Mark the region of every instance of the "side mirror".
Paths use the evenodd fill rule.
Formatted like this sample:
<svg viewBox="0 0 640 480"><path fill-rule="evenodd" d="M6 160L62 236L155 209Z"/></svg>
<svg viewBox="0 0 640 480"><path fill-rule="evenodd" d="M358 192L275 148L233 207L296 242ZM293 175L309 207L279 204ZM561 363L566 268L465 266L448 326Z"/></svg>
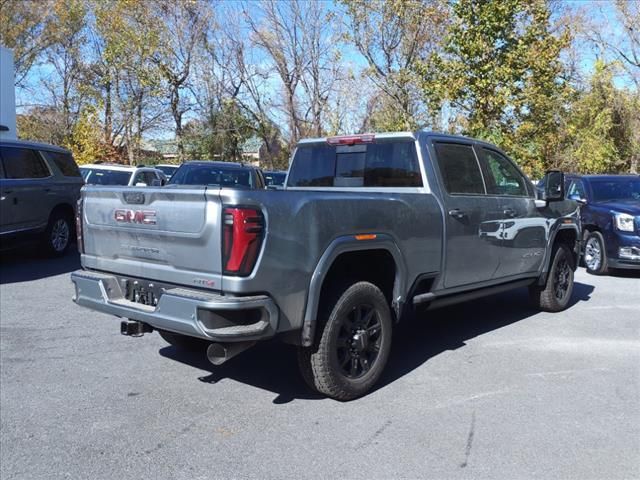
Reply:
<svg viewBox="0 0 640 480"><path fill-rule="evenodd" d="M545 182L544 199L548 202L556 201L560 201L564 200L565 193L564 188L564 173L560 171L549 171L545 176Z"/></svg>
<svg viewBox="0 0 640 480"><path fill-rule="evenodd" d="M153 179L152 182L151 186L155 187L159 187L164 185L164 183L162 180L158 179Z"/></svg>

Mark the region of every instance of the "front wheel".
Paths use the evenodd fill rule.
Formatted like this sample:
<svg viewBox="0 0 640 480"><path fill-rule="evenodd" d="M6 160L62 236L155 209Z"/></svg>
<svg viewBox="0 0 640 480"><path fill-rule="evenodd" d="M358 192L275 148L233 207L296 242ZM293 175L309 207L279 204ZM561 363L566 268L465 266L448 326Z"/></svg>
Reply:
<svg viewBox="0 0 640 480"><path fill-rule="evenodd" d="M574 271L572 267L571 252L568 246L563 244L559 244L554 248L550 268L545 285L542 287L535 285L529 288L530 297L534 305L539 309L550 312L558 312L567 308L572 295L574 280Z"/></svg>
<svg viewBox="0 0 640 480"><path fill-rule="evenodd" d="M608 272L604 237L599 231L594 231L587 234L585 242L584 253L584 261L587 272L594 275L602 275Z"/></svg>
<svg viewBox="0 0 640 480"><path fill-rule="evenodd" d="M392 322L390 309L386 298L378 287L368 282L358 282L341 291L334 292L331 301L336 300L318 320L319 328L314 346L299 349L298 356L301 373L311 387L328 396L340 400L350 400L366 394L379 379L387 362L391 345Z"/></svg>

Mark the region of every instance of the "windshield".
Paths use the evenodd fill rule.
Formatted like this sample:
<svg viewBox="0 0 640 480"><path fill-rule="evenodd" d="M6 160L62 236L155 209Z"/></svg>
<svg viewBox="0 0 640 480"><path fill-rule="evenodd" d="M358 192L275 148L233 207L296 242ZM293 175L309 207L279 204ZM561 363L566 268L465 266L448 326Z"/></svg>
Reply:
<svg viewBox="0 0 640 480"><path fill-rule="evenodd" d="M282 172L265 172L264 175L265 181L267 186L282 186L284 183L286 177L286 173Z"/></svg>
<svg viewBox="0 0 640 480"><path fill-rule="evenodd" d="M198 185L252 188L251 173L249 169L243 168L226 167L217 165L189 165L185 164L179 168L171 178L169 182L170 185Z"/></svg>
<svg viewBox="0 0 640 480"><path fill-rule="evenodd" d="M178 166L156 166L155 168L163 172L167 177L171 177L176 171L178 168Z"/></svg>
<svg viewBox="0 0 640 480"><path fill-rule="evenodd" d="M118 170L100 169L82 169L87 171L83 175L87 184L102 185L128 185L131 176L131 172Z"/></svg>
<svg viewBox="0 0 640 480"><path fill-rule="evenodd" d="M613 179L609 178L607 179L593 179L590 181L593 194L593 202L599 202L617 200L635 200L640 202L640 179L631 179L627 178Z"/></svg>

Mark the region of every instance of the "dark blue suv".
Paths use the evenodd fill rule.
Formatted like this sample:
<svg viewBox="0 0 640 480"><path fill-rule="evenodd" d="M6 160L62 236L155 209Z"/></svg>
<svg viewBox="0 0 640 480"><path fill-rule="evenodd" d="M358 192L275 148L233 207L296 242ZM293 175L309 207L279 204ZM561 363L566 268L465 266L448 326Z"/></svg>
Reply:
<svg viewBox="0 0 640 480"><path fill-rule="evenodd" d="M566 197L581 203L581 219L583 232L584 264L590 274L605 274L609 268L621 268L640 269L640 175L566 175Z"/></svg>

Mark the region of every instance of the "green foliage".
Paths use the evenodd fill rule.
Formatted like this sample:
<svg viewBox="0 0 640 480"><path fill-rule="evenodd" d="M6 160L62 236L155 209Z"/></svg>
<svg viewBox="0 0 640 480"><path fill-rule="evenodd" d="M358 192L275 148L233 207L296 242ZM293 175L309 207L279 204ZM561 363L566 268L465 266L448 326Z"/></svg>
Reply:
<svg viewBox="0 0 640 480"><path fill-rule="evenodd" d="M551 32L550 13L546 2L542 0L491 0L483 2L472 0L459 0L453 4L453 21L442 53L436 53L417 67L423 78L423 89L426 100L434 108L440 108L447 103L453 114L452 122L462 133L496 142L516 157L528 172L538 176L550 163L552 152L559 142L555 137L564 105L570 94L570 89L562 79L564 68L560 60L560 53L571 44L567 30L556 35Z"/></svg>
<svg viewBox="0 0 640 480"><path fill-rule="evenodd" d="M198 121L189 123L185 127L184 137L185 149L189 158L198 159L233 161L242 161L243 145L254 134L255 128L245 114L233 100L227 99L219 109L211 111L206 122Z"/></svg>
<svg viewBox="0 0 640 480"><path fill-rule="evenodd" d="M583 173L598 173L628 171L631 167L629 160L634 154L637 158L639 150L634 138L633 123L633 117L638 115L638 94L633 95L626 91L615 87L613 77L615 67L598 60L588 88L581 94L572 106L567 128L568 144L565 153L566 164Z"/></svg>

